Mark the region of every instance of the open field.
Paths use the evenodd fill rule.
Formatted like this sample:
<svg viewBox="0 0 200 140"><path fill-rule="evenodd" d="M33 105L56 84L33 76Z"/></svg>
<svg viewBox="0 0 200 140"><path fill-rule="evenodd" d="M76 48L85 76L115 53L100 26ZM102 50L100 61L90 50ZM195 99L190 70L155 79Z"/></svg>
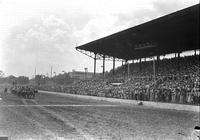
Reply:
<svg viewBox="0 0 200 140"><path fill-rule="evenodd" d="M132 105L134 106L124 105L102 101L83 99L64 96L38 93L35 100L31 100L25 99L21 99L9 93L5 95L1 92L0 109L0 136L7 136L12 139L17 139L21 140L30 139L52 140L56 139L61 140L65 139L82 140L97 140L101 139L126 140L140 140L144 139L153 140L179 140L190 139L190 135L195 125L198 125L198 113L193 112L170 110L150 108L150 107Z"/></svg>

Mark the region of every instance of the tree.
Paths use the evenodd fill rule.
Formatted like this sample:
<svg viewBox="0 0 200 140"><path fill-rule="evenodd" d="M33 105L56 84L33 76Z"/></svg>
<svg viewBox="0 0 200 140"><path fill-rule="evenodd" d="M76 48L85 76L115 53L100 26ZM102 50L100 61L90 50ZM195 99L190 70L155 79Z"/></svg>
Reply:
<svg viewBox="0 0 200 140"><path fill-rule="evenodd" d="M4 73L1 69L0 71L0 78L3 78L5 74Z"/></svg>
<svg viewBox="0 0 200 140"><path fill-rule="evenodd" d="M54 77L53 78L55 83L61 85L65 84L69 84L73 82L73 81L70 77L68 73L63 73L65 74L60 74Z"/></svg>
<svg viewBox="0 0 200 140"><path fill-rule="evenodd" d="M35 77L35 81L37 85L45 84L45 75L36 75Z"/></svg>
<svg viewBox="0 0 200 140"><path fill-rule="evenodd" d="M20 84L28 84L29 82L29 78L25 76L19 76L17 79L17 83Z"/></svg>
<svg viewBox="0 0 200 140"><path fill-rule="evenodd" d="M15 84L17 82L17 78L15 76L11 75L7 77L6 76L5 81L7 81L8 83Z"/></svg>

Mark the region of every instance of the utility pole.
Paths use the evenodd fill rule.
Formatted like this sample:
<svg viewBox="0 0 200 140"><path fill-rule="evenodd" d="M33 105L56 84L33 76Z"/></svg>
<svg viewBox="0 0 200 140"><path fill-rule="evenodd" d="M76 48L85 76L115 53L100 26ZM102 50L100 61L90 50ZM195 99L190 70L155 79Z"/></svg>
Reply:
<svg viewBox="0 0 200 140"><path fill-rule="evenodd" d="M36 84L36 68L35 66L34 76L35 86Z"/></svg>
<svg viewBox="0 0 200 140"><path fill-rule="evenodd" d="M49 78L52 78L52 67L51 65L51 70L50 71L51 77Z"/></svg>
<svg viewBox="0 0 200 140"><path fill-rule="evenodd" d="M36 78L36 66L35 68L35 71L34 74Z"/></svg>

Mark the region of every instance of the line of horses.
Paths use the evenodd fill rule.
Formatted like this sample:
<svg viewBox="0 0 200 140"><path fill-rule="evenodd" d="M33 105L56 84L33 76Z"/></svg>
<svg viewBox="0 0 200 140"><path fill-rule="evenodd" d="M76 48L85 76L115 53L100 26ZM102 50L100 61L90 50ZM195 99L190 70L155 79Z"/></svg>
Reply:
<svg viewBox="0 0 200 140"><path fill-rule="evenodd" d="M34 99L35 98L35 94L39 92L38 91L36 88L28 86L13 86L15 87L11 87L10 92L11 90L11 93L18 96L19 97L27 99Z"/></svg>

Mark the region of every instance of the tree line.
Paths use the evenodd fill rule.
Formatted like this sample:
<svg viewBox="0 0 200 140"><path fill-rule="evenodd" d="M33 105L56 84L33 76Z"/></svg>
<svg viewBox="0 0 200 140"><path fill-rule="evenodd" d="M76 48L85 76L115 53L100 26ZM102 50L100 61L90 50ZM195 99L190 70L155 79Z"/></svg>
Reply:
<svg viewBox="0 0 200 140"><path fill-rule="evenodd" d="M12 75L5 77L5 74L0 69L0 83L18 84L33 84L38 85L51 84L66 85L71 83L75 80L74 79L70 77L68 73L65 73L53 76L54 77L49 77L41 74L35 75L34 78L29 79L29 77L25 76L19 76L17 77Z"/></svg>

